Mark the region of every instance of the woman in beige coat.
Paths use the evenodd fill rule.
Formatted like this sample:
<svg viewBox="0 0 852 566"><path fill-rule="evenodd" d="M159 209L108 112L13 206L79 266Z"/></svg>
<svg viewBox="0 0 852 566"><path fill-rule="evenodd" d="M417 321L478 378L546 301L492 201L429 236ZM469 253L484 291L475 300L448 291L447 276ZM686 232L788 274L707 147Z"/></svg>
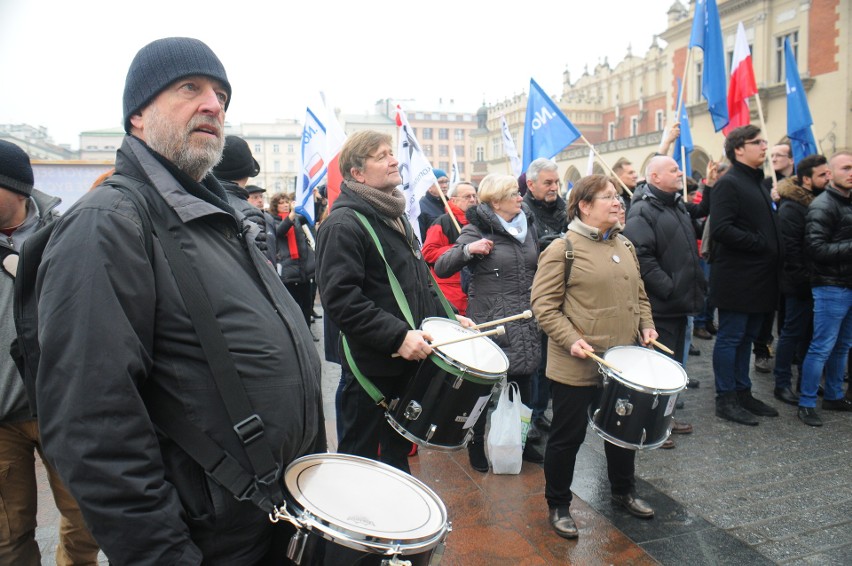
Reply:
<svg viewBox="0 0 852 566"><path fill-rule="evenodd" d="M578 530L569 512L572 497L571 486L577 452L585 439L588 407L600 398L602 379L597 365L585 352L602 353L612 347L640 343L647 344L657 337L634 250L628 240L619 234L623 227L618 220L620 206L614 186L605 175L593 175L581 179L571 191L568 204L569 227L565 237L570 243L575 257L566 286L566 247L564 242L555 242L541 254L531 294L532 309L541 328L549 336L547 376L552 382L553 422L544 462L549 519L555 531L564 538L577 538ZM653 518L654 511L646 502L635 497L634 451L605 442L605 451L613 501L635 516L643 518Z"/></svg>

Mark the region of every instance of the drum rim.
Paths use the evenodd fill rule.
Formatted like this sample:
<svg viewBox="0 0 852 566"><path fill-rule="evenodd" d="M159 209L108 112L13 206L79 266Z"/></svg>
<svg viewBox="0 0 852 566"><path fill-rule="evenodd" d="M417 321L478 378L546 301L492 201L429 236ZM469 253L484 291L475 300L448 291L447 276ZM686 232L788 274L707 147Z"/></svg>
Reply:
<svg viewBox="0 0 852 566"><path fill-rule="evenodd" d="M611 377L626 387L644 393L656 395L660 394L667 395L678 393L687 387L688 377L684 368L674 360L659 352L640 346L624 345L626 346L617 346L607 349L602 356L606 362L606 354L611 351L620 349L641 350L659 357L673 364L680 372L684 378L683 385L673 389L651 388L646 386L629 380L618 372L604 366L602 368L606 375Z"/></svg>
<svg viewBox="0 0 852 566"><path fill-rule="evenodd" d="M283 477L287 502L296 512L293 514L301 525L300 529L313 533L328 541L356 550L385 555L409 555L429 550L437 546L444 540L451 529L446 506L439 496L431 488L415 477L382 462L350 454L324 453L306 455L292 461L287 467ZM409 539L391 539L367 534L339 525L321 517L300 503L287 486L286 478L293 468L309 460L358 462L365 465L382 469L409 481L421 489L434 500L442 516L443 523L435 533Z"/></svg>
<svg viewBox="0 0 852 566"><path fill-rule="evenodd" d="M456 374L468 380L467 375L473 375L482 379L489 380L501 379L508 374L508 370L510 365L508 358L502 348L496 344L493 340L486 336L485 339L492 344L505 362L506 370L500 373L489 372L470 367L451 358L438 348L434 348L432 353L453 367L458 369L461 372ZM429 321L441 321L463 328L459 322L448 318L440 317L425 317L421 323L421 328Z"/></svg>
<svg viewBox="0 0 852 566"><path fill-rule="evenodd" d="M598 426L594 421L591 405L587 410L588 423L595 433L605 440L615 445L623 448L637 451L655 449L660 447L671 435L672 423L670 423L667 429L667 434L660 440L651 444L645 444L639 445L627 442L616 437L610 434Z"/></svg>
<svg viewBox="0 0 852 566"><path fill-rule="evenodd" d="M398 433L408 440L420 447L443 452L454 452L463 449L467 444L472 436L472 427L466 434L464 441L460 444L451 446L445 445L433 444L423 440L413 435L398 422L393 417L389 412L385 412L385 417L391 427ZM481 413L479 418L484 418Z"/></svg>

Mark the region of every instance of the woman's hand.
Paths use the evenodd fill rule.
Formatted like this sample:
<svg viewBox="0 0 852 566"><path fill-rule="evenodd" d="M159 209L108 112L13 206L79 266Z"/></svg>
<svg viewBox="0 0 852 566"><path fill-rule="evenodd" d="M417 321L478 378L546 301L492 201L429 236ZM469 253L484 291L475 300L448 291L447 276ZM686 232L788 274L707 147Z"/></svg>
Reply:
<svg viewBox="0 0 852 566"><path fill-rule="evenodd" d="M651 345L652 340L656 340L659 336L656 330L652 328L646 328L641 331L642 335L642 341L643 345L647 346Z"/></svg>
<svg viewBox="0 0 852 566"><path fill-rule="evenodd" d="M296 217L296 213L295 210L291 210L288 216L291 222L295 222Z"/></svg>
<svg viewBox="0 0 852 566"><path fill-rule="evenodd" d="M471 328L475 326L475 322L469 318L461 315L455 314L456 318L463 328Z"/></svg>
<svg viewBox="0 0 852 566"><path fill-rule="evenodd" d="M594 350L583 338L579 339L571 346L570 351L571 355L579 358L584 359L588 357L586 352L594 352Z"/></svg>
<svg viewBox="0 0 852 566"><path fill-rule="evenodd" d="M470 254L475 255L489 255L493 247L493 241L483 238L469 244L468 245L468 250Z"/></svg>

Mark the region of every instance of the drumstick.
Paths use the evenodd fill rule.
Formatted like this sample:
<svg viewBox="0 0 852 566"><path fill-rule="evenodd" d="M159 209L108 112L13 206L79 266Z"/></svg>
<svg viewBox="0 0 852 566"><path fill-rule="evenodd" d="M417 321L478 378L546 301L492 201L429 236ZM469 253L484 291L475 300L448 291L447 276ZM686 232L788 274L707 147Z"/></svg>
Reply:
<svg viewBox="0 0 852 566"><path fill-rule="evenodd" d="M531 310L526 310L519 314L503 318L494 320L489 322L485 322L474 326L472 328L477 330L485 327L492 326L515 320L522 319L528 319L533 316Z"/></svg>
<svg viewBox="0 0 852 566"><path fill-rule="evenodd" d="M673 356L675 352L670 349L661 343L654 339L651 339L650 342L655 346L665 352Z"/></svg>
<svg viewBox="0 0 852 566"><path fill-rule="evenodd" d="M460 342L493 335L501 335L505 334L505 327L501 326L496 327L498 328L485 332L472 334L437 343L429 344L433 349ZM400 357L399 353L392 353L392 358Z"/></svg>
<svg viewBox="0 0 852 566"><path fill-rule="evenodd" d="M589 351L585 351L586 355L594 360L600 364L605 366L620 374L623 374L622 370L608 362L604 359Z"/></svg>

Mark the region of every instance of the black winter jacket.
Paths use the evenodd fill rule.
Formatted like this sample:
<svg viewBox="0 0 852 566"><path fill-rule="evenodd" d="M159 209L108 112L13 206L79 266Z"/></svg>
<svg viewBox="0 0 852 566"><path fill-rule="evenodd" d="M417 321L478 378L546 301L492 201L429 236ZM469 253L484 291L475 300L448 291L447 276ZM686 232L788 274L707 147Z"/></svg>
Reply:
<svg viewBox="0 0 852 566"><path fill-rule="evenodd" d="M811 282L812 286L832 286L852 288L852 197L844 196L830 184L823 193L814 199L808 210L805 238L807 252L813 263Z"/></svg>
<svg viewBox="0 0 852 566"><path fill-rule="evenodd" d="M420 213L418 217L418 221L420 232L420 238L421 242L425 241L426 234L429 228L437 218L446 213L442 199L438 196L434 196L427 192L421 199L419 203L420 207Z"/></svg>
<svg viewBox="0 0 852 566"><path fill-rule="evenodd" d="M809 205L822 190L811 192L802 187L798 182L798 178L794 176L780 181L777 189L781 198L779 204L777 213L784 245L784 252L783 269L780 282L780 288L782 293L804 299L811 297L810 272L810 267L811 260L804 251L806 218Z"/></svg>
<svg viewBox="0 0 852 566"><path fill-rule="evenodd" d="M37 380L37 396L44 451L79 504L87 525L113 564L144 564L256 563L268 549L272 528L266 515L250 501L240 501L213 481L182 449L155 429L147 408L157 389L183 407L183 414L248 469L252 469L227 413L169 264L156 237L149 258L139 211L123 192L106 185L86 194L58 221L38 271L39 330L42 353ZM116 172L145 182L150 201L165 211L169 228L198 275L223 334L251 406L264 422L264 436L282 470L296 457L325 448L319 359L301 312L253 241L257 229L224 210L224 190L210 175L202 185L161 161L138 139L128 136L117 153Z"/></svg>
<svg viewBox="0 0 852 566"><path fill-rule="evenodd" d="M283 283L306 283L314 277L316 266L315 252L310 246L303 229L307 224L307 220L302 215L296 214L295 220L290 220L289 216L279 219L275 224L276 244L276 266ZM295 237L298 258L294 258L290 250L288 233L292 230Z"/></svg>
<svg viewBox="0 0 852 566"><path fill-rule="evenodd" d="M533 216L533 220L538 236L539 254L554 240L563 235L567 229L568 222L567 217L567 206L565 200L559 197L552 203L548 203L535 199L530 191L527 191L523 198L523 202L527 205Z"/></svg>
<svg viewBox="0 0 852 566"><path fill-rule="evenodd" d="M461 270L467 264L471 271L471 280L469 288L467 316L480 323L517 314L530 308L531 287L537 266L538 251L536 230L528 206L521 204L527 219L528 233L523 244L505 230L490 206L484 203L468 209L466 216L470 223L464 227L454 246L442 255L435 264L435 272L440 277L447 277ZM540 363L540 335L538 326L534 319L522 319L505 324L506 334L492 338L505 352L509 360L509 375L531 375ZM464 246L485 237L493 242L491 253L485 256L466 257Z"/></svg>
<svg viewBox="0 0 852 566"><path fill-rule="evenodd" d="M683 317L699 312L703 307L706 283L700 264L691 220L679 193L666 193L649 184L638 200L633 202L623 234L634 244L646 293L650 301L654 318Z"/></svg>
<svg viewBox="0 0 852 566"><path fill-rule="evenodd" d="M408 238L387 224L371 205L351 191L344 182L330 214L320 227L318 235L316 279L325 313L348 339L356 365L367 376L414 376L419 362L390 357L402 345L409 327L391 290L385 263L370 236L353 211L358 211L365 215L378 235L388 261L406 296L416 329L426 317L447 317L435 292L430 274L410 225L405 221Z"/></svg>
<svg viewBox="0 0 852 566"><path fill-rule="evenodd" d="M712 243L710 286L711 303L718 308L745 313L760 313L773 311L777 306L779 295L779 283L782 261L782 243L780 230L769 193L760 185L764 172L735 161L727 173L720 178L714 186L710 212L710 227Z"/></svg>

